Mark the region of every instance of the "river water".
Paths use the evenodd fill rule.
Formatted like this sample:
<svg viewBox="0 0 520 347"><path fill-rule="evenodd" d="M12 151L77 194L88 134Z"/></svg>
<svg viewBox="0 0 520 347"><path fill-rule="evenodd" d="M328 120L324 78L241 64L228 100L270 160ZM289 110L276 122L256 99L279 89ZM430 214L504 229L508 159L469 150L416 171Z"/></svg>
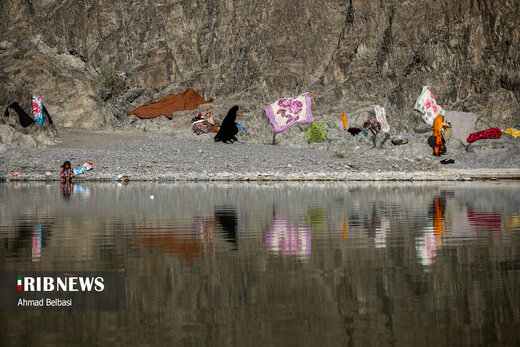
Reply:
<svg viewBox="0 0 520 347"><path fill-rule="evenodd" d="M400 345L516 345L520 340L520 182L414 183L312 183L226 184L222 183L178 184L86 184L69 187L58 184L0 183L0 271L125 271L126 288L121 297L127 307L121 311L0 311L1 342L5 345L73 345L78 344L101 345L320 345Z"/></svg>

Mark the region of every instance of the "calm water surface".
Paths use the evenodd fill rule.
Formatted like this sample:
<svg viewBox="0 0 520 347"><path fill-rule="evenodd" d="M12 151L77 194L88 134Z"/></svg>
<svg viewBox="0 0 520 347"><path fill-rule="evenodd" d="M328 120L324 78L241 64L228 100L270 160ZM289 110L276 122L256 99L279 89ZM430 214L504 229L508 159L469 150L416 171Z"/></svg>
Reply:
<svg viewBox="0 0 520 347"><path fill-rule="evenodd" d="M58 184L0 184L0 271L40 271L124 270L126 275L125 312L85 312L51 311L0 312L1 343L5 345L239 345L319 345L400 345L517 345L520 338L520 182L481 182L473 183L413 184L409 183L289 184L90 184L62 187Z"/></svg>

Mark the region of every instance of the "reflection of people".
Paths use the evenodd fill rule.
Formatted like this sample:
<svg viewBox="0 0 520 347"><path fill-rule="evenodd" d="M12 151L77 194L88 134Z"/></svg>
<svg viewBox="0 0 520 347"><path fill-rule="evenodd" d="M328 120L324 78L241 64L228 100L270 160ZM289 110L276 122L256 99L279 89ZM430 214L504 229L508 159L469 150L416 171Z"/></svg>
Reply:
<svg viewBox="0 0 520 347"><path fill-rule="evenodd" d="M72 192L73 186L71 183L62 183L61 186L61 192L64 198L69 200Z"/></svg>
<svg viewBox="0 0 520 347"><path fill-rule="evenodd" d="M364 226L365 230L368 234L369 237L375 237L377 231L380 226L380 219L379 221L377 210L375 204L372 209L372 214L370 218L371 219L365 218L364 221Z"/></svg>
<svg viewBox="0 0 520 347"><path fill-rule="evenodd" d="M74 174L74 172L72 168L71 169L71 164L69 161L65 161L61 168L60 172L60 176L63 184L64 183L69 184L73 182Z"/></svg>
<svg viewBox="0 0 520 347"><path fill-rule="evenodd" d="M445 200L439 197L435 197L433 204L433 223L434 233L436 238L439 243L441 242L444 235L444 220L445 204Z"/></svg>
<svg viewBox="0 0 520 347"><path fill-rule="evenodd" d="M237 115L239 108L238 106L233 106L228 112L228 113L222 122L220 129L213 139L218 142L221 141L230 144L237 141L236 135L239 130L237 126L235 120L236 122Z"/></svg>
<svg viewBox="0 0 520 347"><path fill-rule="evenodd" d="M219 208L215 210L215 216L218 222L221 226L224 233L224 237L227 241L236 245L237 243L237 224L238 226L236 212L234 208Z"/></svg>
<svg viewBox="0 0 520 347"><path fill-rule="evenodd" d="M442 243L444 236L445 209L446 201L443 196L438 196L434 198L431 208L430 213L432 220L432 226L428 226L423 229L423 234L417 241L417 249L418 255L423 265L429 265L433 264L439 247Z"/></svg>

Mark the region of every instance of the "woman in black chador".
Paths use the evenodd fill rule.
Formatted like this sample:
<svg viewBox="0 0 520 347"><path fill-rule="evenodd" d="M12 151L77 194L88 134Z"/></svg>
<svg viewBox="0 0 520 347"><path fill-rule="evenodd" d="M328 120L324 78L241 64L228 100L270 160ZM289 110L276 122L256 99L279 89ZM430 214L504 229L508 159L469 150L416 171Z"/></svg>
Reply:
<svg viewBox="0 0 520 347"><path fill-rule="evenodd" d="M224 119L217 134L215 135L214 140L218 142L222 142L230 144L237 140L236 135L239 130L235 122L237 115L239 106L234 105L228 112L228 113Z"/></svg>

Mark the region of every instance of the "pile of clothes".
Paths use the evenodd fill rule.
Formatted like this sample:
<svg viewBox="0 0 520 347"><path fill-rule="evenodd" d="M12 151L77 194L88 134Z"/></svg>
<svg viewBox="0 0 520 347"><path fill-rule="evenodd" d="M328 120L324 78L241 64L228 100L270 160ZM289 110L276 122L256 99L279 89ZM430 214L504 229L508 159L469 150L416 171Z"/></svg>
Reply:
<svg viewBox="0 0 520 347"><path fill-rule="evenodd" d="M207 133L217 133L219 130L212 117L212 112L210 109L206 109L206 111L200 112L192 119L191 123L192 129L195 134L199 135Z"/></svg>
<svg viewBox="0 0 520 347"><path fill-rule="evenodd" d="M349 132L352 136L361 135L367 136L369 130L375 137L381 130L387 136L389 137L388 133L390 132L390 126L386 118L386 113L384 108L378 105L373 105L375 117L371 117L364 121L363 125L363 129L352 127L346 128L346 115L340 115L343 122L344 128L347 132Z"/></svg>
<svg viewBox="0 0 520 347"><path fill-rule="evenodd" d="M519 137L520 135L520 124L517 124L512 127L504 130L503 132L512 136L515 138Z"/></svg>

